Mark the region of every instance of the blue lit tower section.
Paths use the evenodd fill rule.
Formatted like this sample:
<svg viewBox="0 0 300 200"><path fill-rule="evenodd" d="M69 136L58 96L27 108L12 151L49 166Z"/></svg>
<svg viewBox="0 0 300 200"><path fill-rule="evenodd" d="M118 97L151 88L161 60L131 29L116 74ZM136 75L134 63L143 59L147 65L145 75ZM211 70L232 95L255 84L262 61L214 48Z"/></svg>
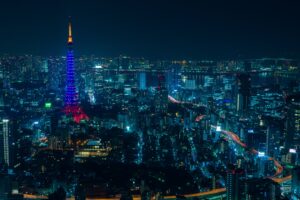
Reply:
<svg viewBox="0 0 300 200"><path fill-rule="evenodd" d="M75 75L75 71L73 47L72 28L71 23L69 23L68 32L68 51L67 56L66 77L66 81L65 102L65 112L66 114L70 114L72 115L74 120L78 123L82 120L88 119L87 115L82 110L79 105L78 98L78 94L76 90Z"/></svg>
<svg viewBox="0 0 300 200"><path fill-rule="evenodd" d="M74 106L78 105L78 95L76 91L75 79L75 75L74 58L73 50L72 45L73 47L72 32L71 23L69 23L69 27L68 46L67 60L66 79L66 83L65 102L65 106Z"/></svg>

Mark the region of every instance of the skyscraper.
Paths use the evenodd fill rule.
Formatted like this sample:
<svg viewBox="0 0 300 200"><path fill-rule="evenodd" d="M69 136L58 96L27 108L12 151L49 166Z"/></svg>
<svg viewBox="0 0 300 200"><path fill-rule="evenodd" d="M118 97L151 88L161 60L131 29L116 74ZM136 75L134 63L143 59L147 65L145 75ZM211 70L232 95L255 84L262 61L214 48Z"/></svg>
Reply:
<svg viewBox="0 0 300 200"><path fill-rule="evenodd" d="M158 77L158 85L155 98L155 111L158 112L167 112L168 106L168 91L165 86L166 85L165 81L165 77L164 76L160 74Z"/></svg>
<svg viewBox="0 0 300 200"><path fill-rule="evenodd" d="M138 80L139 82L138 86L140 90L146 90L146 72L139 72L138 76Z"/></svg>
<svg viewBox="0 0 300 200"><path fill-rule="evenodd" d="M294 145L298 144L298 142L300 138L300 99L292 99L290 103L289 101L288 108L288 109L286 121L286 128L287 132L286 137L286 142L285 146L287 149L292 148L294 148Z"/></svg>
<svg viewBox="0 0 300 200"><path fill-rule="evenodd" d="M273 200L281 199L280 196L281 191L280 190L280 185L270 179L266 178L250 178L248 179L242 179L240 183L240 192L239 199L244 200L256 199Z"/></svg>
<svg viewBox="0 0 300 200"><path fill-rule="evenodd" d="M300 167L295 167L292 171L292 193L293 199L297 199L300 198Z"/></svg>
<svg viewBox="0 0 300 200"><path fill-rule="evenodd" d="M0 121L0 156L1 162L7 166L9 166L11 165L10 148L9 141L10 137L9 120L5 118L1 118L3 119Z"/></svg>
<svg viewBox="0 0 300 200"><path fill-rule="evenodd" d="M67 59L66 76L66 80L65 101L65 113L67 114L71 114L73 117L74 121L78 123L82 120L88 119L88 117L83 111L79 105L78 94L75 81L75 66L73 48L73 47L72 26L70 21L68 29L68 43L67 41L68 47Z"/></svg>
<svg viewBox="0 0 300 200"><path fill-rule="evenodd" d="M239 169L236 169L235 166L229 166L229 168L227 172L226 185L227 196L227 200L239 200L239 180L240 182L239 177L240 179L242 172L243 174L243 170Z"/></svg>
<svg viewBox="0 0 300 200"><path fill-rule="evenodd" d="M250 98L251 84L251 80L250 75L246 74L238 74L237 77L237 98L237 112L240 114L245 114L250 104Z"/></svg>

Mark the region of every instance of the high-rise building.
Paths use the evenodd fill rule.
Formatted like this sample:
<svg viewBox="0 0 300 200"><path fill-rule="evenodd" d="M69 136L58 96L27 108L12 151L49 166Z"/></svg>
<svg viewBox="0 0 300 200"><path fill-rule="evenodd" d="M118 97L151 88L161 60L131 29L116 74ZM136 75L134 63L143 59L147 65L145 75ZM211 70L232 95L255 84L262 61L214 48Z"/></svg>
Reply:
<svg viewBox="0 0 300 200"><path fill-rule="evenodd" d="M185 90L186 89L191 90L195 90L196 88L196 81L192 79L187 79L184 83Z"/></svg>
<svg viewBox="0 0 300 200"><path fill-rule="evenodd" d="M261 199L270 200L275 200L280 199L280 195L281 193L280 189L280 185L270 179L262 178L250 178L252 179L247 179L241 180L240 185L240 195L239 200Z"/></svg>
<svg viewBox="0 0 300 200"><path fill-rule="evenodd" d="M10 145L10 133L9 120L5 118L2 118L0 122L0 158L1 163L5 164L7 166L11 166L11 162Z"/></svg>
<svg viewBox="0 0 300 200"><path fill-rule="evenodd" d="M180 84L181 70L181 65L177 64L171 64L169 67L168 71L166 72L167 86L169 91L177 90L178 89Z"/></svg>
<svg viewBox="0 0 300 200"><path fill-rule="evenodd" d="M165 86L165 77L163 75L159 75L158 78L158 85L156 94L155 99L155 111L158 112L167 112L168 106L168 91Z"/></svg>
<svg viewBox="0 0 300 200"><path fill-rule="evenodd" d="M75 81L75 65L73 49L73 48L72 26L70 22L69 24L68 31L68 40L67 45L68 43L67 64L66 81L65 102L65 113L67 114L71 114L73 117L74 121L78 123L82 120L84 120L88 119L88 117L83 111L79 105L78 94Z"/></svg>
<svg viewBox="0 0 300 200"><path fill-rule="evenodd" d="M295 146L292 145L296 145L300 144L298 143L300 139L300 100L292 99L289 105L289 110L287 113L286 127L287 133L285 143L286 141L285 147L288 149Z"/></svg>
<svg viewBox="0 0 300 200"><path fill-rule="evenodd" d="M237 112L240 114L244 114L247 110L248 109L250 104L251 80L250 75L246 74L238 74L237 77Z"/></svg>
<svg viewBox="0 0 300 200"><path fill-rule="evenodd" d="M300 167L297 167L292 170L292 193L293 199L300 199Z"/></svg>
<svg viewBox="0 0 300 200"><path fill-rule="evenodd" d="M146 90L147 86L146 85L146 72L140 72L138 75L138 77L139 85L138 85L140 90Z"/></svg>
<svg viewBox="0 0 300 200"><path fill-rule="evenodd" d="M227 200L239 200L239 185L240 178L243 173L243 170L239 169L237 169L233 166L229 166L229 168L227 172L226 184Z"/></svg>
<svg viewBox="0 0 300 200"><path fill-rule="evenodd" d="M280 141L280 133L277 127L270 125L267 127L266 136L266 154L270 156L273 156L278 154L277 148Z"/></svg>

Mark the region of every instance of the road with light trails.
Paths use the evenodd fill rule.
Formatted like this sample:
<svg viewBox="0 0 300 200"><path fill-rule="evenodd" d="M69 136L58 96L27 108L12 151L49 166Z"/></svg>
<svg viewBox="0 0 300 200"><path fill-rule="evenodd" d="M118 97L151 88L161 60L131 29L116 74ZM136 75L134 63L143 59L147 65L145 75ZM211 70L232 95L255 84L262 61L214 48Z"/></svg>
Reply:
<svg viewBox="0 0 300 200"><path fill-rule="evenodd" d="M245 148L247 148L247 145L241 141L239 137L234 133L230 131L222 130L220 131L231 138L231 139L242 147ZM281 164L274 158L272 157L268 157L269 160L272 160L276 168L276 171L274 175L270 177L267 178L274 178L281 174L283 172L283 168ZM258 154L258 151L254 149L253 148L251 152L254 154ZM210 126L216 129L217 127L213 125Z"/></svg>
<svg viewBox="0 0 300 200"><path fill-rule="evenodd" d="M187 198L199 197L203 197L213 195L220 195L225 193L226 192L226 188L220 188L212 190L198 193L179 195L182 196L183 196ZM23 196L25 200L26 199L48 199L46 196L32 195L27 194ZM96 198L86 198L86 200L120 200L120 197L102 198L98 198L94 197ZM176 199L176 195L167 195L169 196L165 196L162 198L167 200L170 199ZM133 200L141 200L141 196L139 195L133 195ZM75 197L70 197L72 198L67 198L67 200L75 200Z"/></svg>
<svg viewBox="0 0 300 200"><path fill-rule="evenodd" d="M170 95L168 95L168 100L173 103L176 104L184 104L191 105L199 107L199 106L206 107L208 106L204 104L197 104L190 102L186 102L177 100L173 97Z"/></svg>
<svg viewBox="0 0 300 200"><path fill-rule="evenodd" d="M196 117L195 121L198 122L202 120L206 115L200 115Z"/></svg>
<svg viewBox="0 0 300 200"><path fill-rule="evenodd" d="M211 190L209 191L196 193L192 194L188 194L182 195L180 196L183 196L187 198L198 197L202 197L212 195L222 194L222 193L226 192L226 188L220 188L218 189ZM164 196L164 199L176 199L176 196L174 195L170 195L172 196Z"/></svg>
<svg viewBox="0 0 300 200"><path fill-rule="evenodd" d="M285 177L279 178L277 176L283 173L283 168L281 164L274 158L272 157L268 157L269 160L272 160L276 168L276 171L274 175L270 177L266 177L269 178L278 183L282 183L288 181L290 181L292 177L291 175ZM241 147L246 148L247 148L247 145L240 140L239 136L234 133L230 131L225 130L221 130L221 132L230 137L233 141L241 146ZM178 104L182 103L183 104L187 104L190 102L184 102L176 100L175 98L169 95L168 97L170 102ZM206 116L204 115L199 115L196 119L195 121L199 122L200 121ZM258 154L258 151L255 149L251 149L251 153L256 154ZM216 128L216 126L212 125L211 126L211 127ZM195 103L191 103L189 104L193 104ZM195 105L197 105L196 103Z"/></svg>
<svg viewBox="0 0 300 200"><path fill-rule="evenodd" d="M187 198L198 197L202 197L214 195L221 195L221 194L226 192L226 188L217 188L219 189L214 189L209 191L196 193L180 195ZM279 184L286 182L291 180L292 176L290 176L292 175L281 178L272 178L272 180ZM49 199L45 196L25 194L23 195L24 199ZM94 197L96 198L86 198L86 200L120 200L120 197L102 198L98 198ZM162 197L167 200L170 199L176 199L176 196L174 195L171 195L167 196ZM141 200L141 196L139 195L133 195L133 200ZM74 196L70 198L67 198L67 200L75 200Z"/></svg>
<svg viewBox="0 0 300 200"><path fill-rule="evenodd" d="M24 194L23 197L25 199L48 199L48 197L46 196L38 195ZM87 196L86 200L120 200L120 197L116 197L106 198L102 197L104 198L96 198L98 197L88 198ZM68 197L70 198L66 198L66 200L75 200L75 197Z"/></svg>
<svg viewBox="0 0 300 200"><path fill-rule="evenodd" d="M280 184L284 182L291 181L292 177L292 175L290 175L285 177L279 178L275 178L277 177L272 178L273 181Z"/></svg>
<svg viewBox="0 0 300 200"><path fill-rule="evenodd" d="M221 130L221 132L230 137L231 139L242 147L245 148L247 148L247 145L240 140L239 136L234 133L230 131L225 130ZM274 158L272 157L268 157L269 160L272 160L276 168L276 171L274 175L267 178L272 178L276 177L281 174L282 174L283 170L283 168L281 164ZM175 98L169 95L168 94L168 98L170 102L177 104L188 104L199 105L201 104L196 104L189 102L184 102L176 100ZM199 115L196 119L197 123L198 122L205 117L203 115ZM254 149L253 149L250 151L254 154L258 154L258 151ZM212 125L211 126L211 127L216 128L216 126Z"/></svg>

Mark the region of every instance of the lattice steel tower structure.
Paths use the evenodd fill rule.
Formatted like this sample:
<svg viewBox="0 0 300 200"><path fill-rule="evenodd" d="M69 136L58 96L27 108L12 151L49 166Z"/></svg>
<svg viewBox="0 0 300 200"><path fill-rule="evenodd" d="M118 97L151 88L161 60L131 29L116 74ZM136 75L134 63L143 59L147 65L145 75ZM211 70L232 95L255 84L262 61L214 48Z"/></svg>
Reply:
<svg viewBox="0 0 300 200"><path fill-rule="evenodd" d="M66 59L66 80L65 101L65 109L64 109L66 114L71 114L76 122L78 123L82 120L86 120L89 118L88 117L83 111L79 105L79 100L76 86L75 75L75 65L73 47L72 26L71 22L69 22L68 31L68 39L67 43L68 47L68 51Z"/></svg>

